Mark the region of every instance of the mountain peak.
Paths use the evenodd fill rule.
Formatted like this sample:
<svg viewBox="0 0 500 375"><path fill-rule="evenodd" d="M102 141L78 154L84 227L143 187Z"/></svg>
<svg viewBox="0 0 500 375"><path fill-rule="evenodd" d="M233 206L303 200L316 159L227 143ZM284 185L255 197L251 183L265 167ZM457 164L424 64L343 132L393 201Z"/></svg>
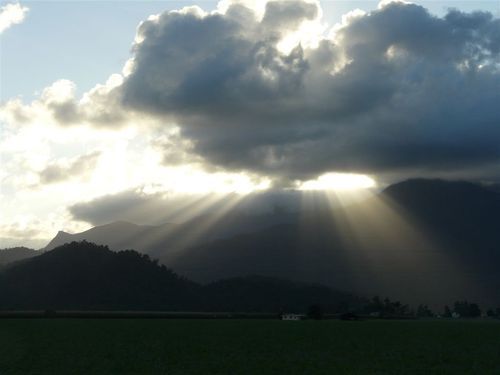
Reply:
<svg viewBox="0 0 500 375"><path fill-rule="evenodd" d="M70 234L60 230L51 242L43 249L46 251L51 250L66 243L85 240L101 245L107 245L113 250L121 250L127 248L133 247L140 251L142 250L141 246L134 242L134 239L139 237L148 231L157 227L139 225L125 221L117 221L94 227L80 233Z"/></svg>
<svg viewBox="0 0 500 375"><path fill-rule="evenodd" d="M500 199L500 194L496 191L483 184L465 181L460 181L437 179L427 179L419 178L417 179L410 179L389 186L381 193L397 200L404 200L416 198L420 200L426 200L441 199L466 202L465 201L491 199Z"/></svg>
<svg viewBox="0 0 500 375"><path fill-rule="evenodd" d="M481 184L467 181L459 180L449 180L434 178L435 179L417 178L413 178L393 184L384 189L384 192L388 192L396 190L411 189L430 189L428 188L437 189L486 189Z"/></svg>
<svg viewBox="0 0 500 375"><path fill-rule="evenodd" d="M72 239L73 235L67 232L63 231L60 230L52 240L42 249L40 250L45 251L50 250L56 247L60 246L64 244L72 241Z"/></svg>

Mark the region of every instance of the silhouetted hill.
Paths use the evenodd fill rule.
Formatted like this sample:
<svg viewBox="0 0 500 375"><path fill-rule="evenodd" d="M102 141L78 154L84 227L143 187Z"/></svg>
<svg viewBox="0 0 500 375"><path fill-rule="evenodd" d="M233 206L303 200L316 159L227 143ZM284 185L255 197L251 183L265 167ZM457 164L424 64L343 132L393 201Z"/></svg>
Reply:
<svg viewBox="0 0 500 375"><path fill-rule="evenodd" d="M56 309L107 310L111 309L136 310L174 310L186 309L196 302L197 285L178 276L164 266L160 266L146 256L131 250L112 252L107 247L95 245L87 242L72 242L13 266L0 273L0 305L2 309Z"/></svg>
<svg viewBox="0 0 500 375"><path fill-rule="evenodd" d="M206 286L202 286L181 277L144 255L131 250L112 252L106 247L84 242L74 242L11 266L0 273L0 310L7 310L144 310L189 311L278 312L282 310L289 311L305 312L311 304L321 304L327 312L337 312L359 307L361 300L355 296L339 292L320 285L306 285L268 278L256 277L223 280Z"/></svg>
<svg viewBox="0 0 500 375"><path fill-rule="evenodd" d="M29 258L40 254L41 252L35 250L24 247L13 247L15 248L0 249L0 266L13 262Z"/></svg>
<svg viewBox="0 0 500 375"><path fill-rule="evenodd" d="M323 285L298 283L280 279L258 276L248 276L238 278L226 279L209 284L204 287L206 309L213 311L221 310L232 312L250 311L255 312L305 312L308 307L319 303L324 311L341 312L360 308L366 301L356 296L334 290Z"/></svg>

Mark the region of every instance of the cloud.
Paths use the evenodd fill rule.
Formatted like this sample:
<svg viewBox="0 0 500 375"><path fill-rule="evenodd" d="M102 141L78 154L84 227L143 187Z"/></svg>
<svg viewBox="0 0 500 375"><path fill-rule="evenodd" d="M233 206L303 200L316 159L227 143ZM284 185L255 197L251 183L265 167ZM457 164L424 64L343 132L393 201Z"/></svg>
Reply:
<svg viewBox="0 0 500 375"><path fill-rule="evenodd" d="M151 142L153 149L158 151L162 155L161 162L162 166L185 166L189 165L203 169L204 165L202 158L193 153L193 149L194 145L191 141L180 136L178 128L175 128L170 131L165 131L155 137Z"/></svg>
<svg viewBox="0 0 500 375"><path fill-rule="evenodd" d="M44 89L38 99L29 104L25 104L18 99L12 99L0 105L0 118L9 123L21 126L28 124L41 122L63 126L92 126L98 128L118 129L138 119L133 114L121 105L121 97L118 89L122 82L123 78L121 74L112 74L104 84L99 84L84 94L80 100L75 97L76 86L72 81L65 79L58 80ZM146 120L142 114L142 122Z"/></svg>
<svg viewBox="0 0 500 375"><path fill-rule="evenodd" d="M14 223L10 223L9 225L5 225L1 227L1 235L6 236L5 238L27 239L31 238L35 238L39 235L41 231L35 227L30 227L22 226L16 222ZM34 226L38 226L41 224L38 222L34 222Z"/></svg>
<svg viewBox="0 0 500 375"><path fill-rule="evenodd" d="M85 155L80 156L72 160L62 162L58 162L47 165L39 174L40 182L42 184L48 184L57 183L78 177L85 177L94 169L100 156L100 152L96 151Z"/></svg>
<svg viewBox="0 0 500 375"><path fill-rule="evenodd" d="M384 1L372 12L354 11L344 16L341 24L325 30L320 3L313 1L246 1L224 0L216 11L208 13L197 7L190 7L150 17L139 25L131 55L122 73L111 76L106 84L97 86L78 100L74 95L74 85L69 81L58 81L44 91L39 99L27 105L13 99L2 106L3 117L19 124L42 118L66 127L84 124L97 128L120 129L131 122L145 134L159 134L153 145L164 153L163 165L204 164L206 170L242 171L272 178L278 185L291 186L295 180L308 180L329 172L363 173L400 179L409 176L438 176L445 173L464 178L471 176L498 179L500 116L500 20L487 12L465 13L452 9L443 17L432 16L424 7L409 3ZM180 129L173 136L172 129Z"/></svg>
<svg viewBox="0 0 500 375"><path fill-rule="evenodd" d="M198 215L209 212L222 204L221 200L217 206L217 204L210 206L191 208L203 201L207 202L214 200L213 194L170 194L165 192L151 193L146 193L139 188L99 197L90 201L77 203L69 207L69 211L75 220L87 222L93 225L100 225L112 222L118 219L141 224L163 224L169 222L181 223Z"/></svg>
<svg viewBox="0 0 500 375"><path fill-rule="evenodd" d="M18 3L10 3L5 5L0 8L0 34L2 33L13 25L21 23L24 19L26 15L29 10L29 8L22 5Z"/></svg>
<svg viewBox="0 0 500 375"><path fill-rule="evenodd" d="M485 12L463 13L452 9L443 19L434 16L421 6L399 2L386 3L378 9L365 14L358 12L312 47L297 45L288 53L281 51L278 45L287 35L296 31L302 23L317 19L319 4L300 1L271 1L265 6L263 17L240 3L226 5L225 13L165 12L140 24L131 62L132 69L121 87L124 107L175 121L180 125L182 136L193 142L195 152L213 164L230 169L243 169L277 177L306 179L328 171L347 171L377 173L408 173L417 170L424 173L482 166L500 161L500 150L496 141L500 135L499 119L500 53L500 20Z"/></svg>
<svg viewBox="0 0 500 375"><path fill-rule="evenodd" d="M59 230L63 230L71 232L80 232L89 229L89 225L81 222L70 221L69 214L63 208L56 208L43 217L38 217L33 214L16 214L11 216L8 223L0 221L0 248L19 246L27 246L35 248L40 248L46 245L55 235Z"/></svg>
<svg viewBox="0 0 500 375"><path fill-rule="evenodd" d="M42 105L50 110L54 119L59 123L63 125L88 124L96 126L117 127L123 125L131 114L126 112L119 104L120 96L118 89L122 82L123 77L119 74L113 74L108 79L105 84L98 84L88 92L84 94L80 101L76 101L74 94L75 88L73 82L66 80L61 80L56 82L42 93Z"/></svg>
<svg viewBox="0 0 500 375"><path fill-rule="evenodd" d="M82 202L71 205L68 209L74 220L85 222L95 225L102 225L118 220L123 220L135 223L156 225L170 222L180 224L201 215L210 214L215 214L224 208L231 196L227 195L219 195L215 193L205 194L184 194L164 192L148 193L139 188L99 197L86 202ZM300 192L291 190L272 190L256 192L240 197L235 204L231 207L231 211L243 214L253 213L251 214L269 213L276 209L285 209L289 211L298 211L303 202L303 198Z"/></svg>

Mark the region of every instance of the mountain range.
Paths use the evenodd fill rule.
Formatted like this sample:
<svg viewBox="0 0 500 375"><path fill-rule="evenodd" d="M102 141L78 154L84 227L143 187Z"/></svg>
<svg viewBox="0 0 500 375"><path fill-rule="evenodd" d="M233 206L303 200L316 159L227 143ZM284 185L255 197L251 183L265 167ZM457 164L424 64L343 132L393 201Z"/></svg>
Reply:
<svg viewBox="0 0 500 375"><path fill-rule="evenodd" d="M414 303L444 304L459 299L468 299L492 306L500 303L500 273L498 269L500 258L500 193L497 187L474 183L437 180L414 179L392 185L378 194L346 207L330 205L328 198L320 198L315 207L298 212L276 212L258 215L247 215L235 212L218 218L201 216L182 224L167 224L160 226L142 226L124 222L115 222L75 234L59 232L43 251L48 251L68 242L85 240L110 247L114 251L131 248L155 258L176 272L197 282L210 283L220 279L256 275L281 278L310 283L316 282L363 295L382 294Z"/></svg>

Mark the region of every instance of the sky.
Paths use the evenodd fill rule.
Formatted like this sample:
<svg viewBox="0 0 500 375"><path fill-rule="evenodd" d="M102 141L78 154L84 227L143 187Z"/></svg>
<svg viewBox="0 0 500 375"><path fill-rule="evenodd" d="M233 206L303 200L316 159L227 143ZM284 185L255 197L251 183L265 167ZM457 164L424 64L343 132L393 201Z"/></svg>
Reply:
<svg viewBox="0 0 500 375"><path fill-rule="evenodd" d="M500 1L331 1L291 0L287 1L225 0L218 1L61 1L1 2L0 21L0 247L19 245L42 246L60 230L74 232L117 219L156 217L151 211L169 211L210 195L277 195L304 190L352 190L381 188L389 183L413 177L432 177L500 182Z"/></svg>

